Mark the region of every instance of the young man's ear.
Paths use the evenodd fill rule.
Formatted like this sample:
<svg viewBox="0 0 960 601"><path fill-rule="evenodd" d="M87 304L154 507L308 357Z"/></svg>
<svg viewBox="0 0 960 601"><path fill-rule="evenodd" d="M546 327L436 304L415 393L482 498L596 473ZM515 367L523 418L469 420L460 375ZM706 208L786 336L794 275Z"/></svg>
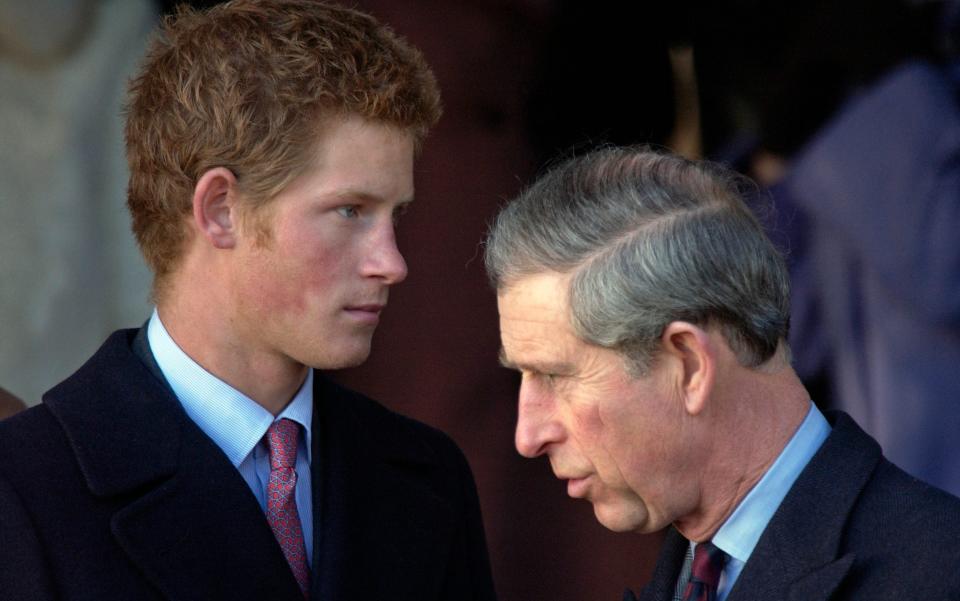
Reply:
<svg viewBox="0 0 960 601"><path fill-rule="evenodd" d="M678 374L680 378L679 389L682 394L686 411L693 416L699 414L707 404L713 390L717 365L716 349L709 333L698 326L687 322L678 321L668 324L661 338L663 352L674 359L674 363L678 366Z"/></svg>
<svg viewBox="0 0 960 601"><path fill-rule="evenodd" d="M237 181L235 176L229 169L222 167L215 167L204 172L196 184L192 200L194 223L200 235L211 243L213 247L221 249L233 248L237 241L239 218L237 202Z"/></svg>

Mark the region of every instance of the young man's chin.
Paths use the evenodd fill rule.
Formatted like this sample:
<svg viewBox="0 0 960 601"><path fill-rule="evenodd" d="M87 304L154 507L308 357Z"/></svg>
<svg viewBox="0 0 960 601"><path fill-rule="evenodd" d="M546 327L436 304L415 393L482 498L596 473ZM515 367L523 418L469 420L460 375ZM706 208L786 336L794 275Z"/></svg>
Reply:
<svg viewBox="0 0 960 601"><path fill-rule="evenodd" d="M371 347L369 339L365 342L359 341L354 344L336 349L332 351L329 349L317 353L312 357L310 357L303 363L313 368L321 370L333 370L344 369L358 366L365 362L369 356L371 351Z"/></svg>

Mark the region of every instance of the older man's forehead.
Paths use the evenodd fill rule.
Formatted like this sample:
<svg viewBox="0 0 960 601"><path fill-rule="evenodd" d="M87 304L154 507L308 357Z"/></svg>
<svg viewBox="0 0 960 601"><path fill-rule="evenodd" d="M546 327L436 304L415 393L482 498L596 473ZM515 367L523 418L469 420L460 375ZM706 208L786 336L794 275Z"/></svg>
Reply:
<svg viewBox="0 0 960 601"><path fill-rule="evenodd" d="M549 299L557 301L565 300L570 278L570 274L547 270L522 276L508 282L498 290L498 297L515 296L526 299L531 297Z"/></svg>

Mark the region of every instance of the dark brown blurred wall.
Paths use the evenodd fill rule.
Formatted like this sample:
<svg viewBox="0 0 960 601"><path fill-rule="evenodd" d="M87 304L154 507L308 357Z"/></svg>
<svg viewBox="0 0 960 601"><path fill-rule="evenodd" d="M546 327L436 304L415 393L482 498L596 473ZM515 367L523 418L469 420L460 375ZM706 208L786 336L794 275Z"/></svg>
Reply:
<svg viewBox="0 0 960 601"><path fill-rule="evenodd" d="M371 12L421 49L434 69L443 92L446 115L428 139L416 169L417 200L400 225L397 238L411 270L408 279L391 293L390 305L376 335L372 357L363 367L336 375L339 380L378 399L394 409L445 430L459 443L473 467L479 490L497 588L502 601L619 599L625 585L637 589L650 575L661 537L610 533L597 524L589 504L567 498L563 484L554 478L546 461L522 459L513 448L518 378L497 365L499 338L495 296L486 283L479 243L498 206L531 180L537 167L525 131L523 110L551 10L548 1L477 0L472 2L363 0L357 6Z"/></svg>

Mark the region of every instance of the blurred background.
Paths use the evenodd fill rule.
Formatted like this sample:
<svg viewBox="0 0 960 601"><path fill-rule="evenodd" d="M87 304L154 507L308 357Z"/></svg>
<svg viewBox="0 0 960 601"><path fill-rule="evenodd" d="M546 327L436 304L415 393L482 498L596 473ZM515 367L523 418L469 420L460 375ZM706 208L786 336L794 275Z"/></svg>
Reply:
<svg viewBox="0 0 960 601"><path fill-rule="evenodd" d="M624 587L639 588L651 573L661 535L616 535L598 526L588 503L569 499L544 460L523 460L512 447L518 377L499 367L496 300L485 279L480 241L496 209L553 160L605 143L650 144L729 164L759 182L749 199L788 259L794 288L791 340L796 367L819 405L848 411L880 441L891 460L929 482L960 495L960 457L951 448L960 423L960 74L956 57L957 0L811 0L801 3L725 0L709 2L521 0L353 0L422 49L440 81L446 111L417 164L417 202L397 233L411 270L408 280L394 291L366 365L335 377L400 411L448 431L467 454L476 475L498 591L503 601L618 599ZM149 277L129 233L120 117L124 87L158 18L175 4L151 0L0 0L0 387L0 413L16 411L15 397L36 405L44 391L76 369L114 328L139 326L149 315Z"/></svg>

